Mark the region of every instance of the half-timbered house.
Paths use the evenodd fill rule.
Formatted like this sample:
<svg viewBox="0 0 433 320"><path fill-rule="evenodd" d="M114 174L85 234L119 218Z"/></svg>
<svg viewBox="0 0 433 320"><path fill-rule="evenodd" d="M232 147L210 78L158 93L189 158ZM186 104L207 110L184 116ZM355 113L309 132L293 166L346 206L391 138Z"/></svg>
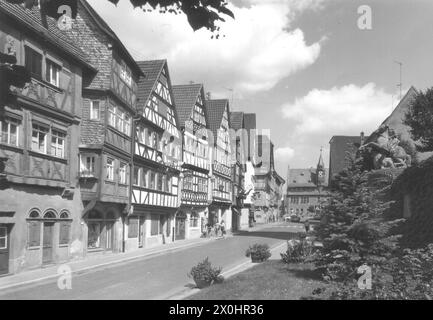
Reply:
<svg viewBox="0 0 433 320"><path fill-rule="evenodd" d="M108 251L117 252L124 250L124 242L126 236L123 229L124 218L130 210L130 177L132 162L132 120L136 113L137 82L142 72L138 65L113 31L107 24L85 0L78 0L77 15L73 22L73 27L69 30L64 31L89 57L90 61L98 70L96 75L83 83L83 116L81 124L81 138L79 148L79 171L80 187L84 208L82 215L87 229L86 233L87 253Z"/></svg>
<svg viewBox="0 0 433 320"><path fill-rule="evenodd" d="M232 214L231 210L232 200L232 165L230 135L229 101L225 99L220 99L216 100L206 100L210 129L213 136L210 140L213 144L211 151L211 202L209 208L209 216L208 221L211 225L224 220L227 230L231 230L231 226Z"/></svg>
<svg viewBox="0 0 433 320"><path fill-rule="evenodd" d="M138 106L139 113L134 130L134 144L133 157L134 167L132 175L132 189L131 200L133 209L128 217L126 228L127 238L126 245L128 251L141 247L149 247L162 244L184 238L186 220L184 216L175 218L175 214L179 206L179 179L182 156L182 135L179 129L179 122L174 101L168 67L166 60L140 61L138 63L144 75L138 85Z"/></svg>
<svg viewBox="0 0 433 320"><path fill-rule="evenodd" d="M233 152L232 179L233 190L232 199L232 231L241 230L241 225L248 225L248 214L244 213L244 217L242 217L242 211L244 204L244 200L246 196L246 192L244 189L244 174L246 170L247 154L247 136L248 134L244 124L244 112L230 112L231 136L231 144Z"/></svg>
<svg viewBox="0 0 433 320"><path fill-rule="evenodd" d="M78 145L79 127L82 114L82 103L81 92L83 79L95 74L96 70L90 64L85 53L58 29L56 21L49 17L42 17L39 8L27 9L20 5L11 4L0 0L0 51L16 57L18 65L25 66L31 75L31 81L23 89L11 88L11 93L6 105L0 106L0 158L6 159L5 174L7 184L0 191L0 274L15 273L25 269L64 261L83 255L82 228L80 224L82 207L78 186Z"/></svg>
<svg viewBox="0 0 433 320"><path fill-rule="evenodd" d="M186 85L179 85L173 86L173 90L181 128L183 132L183 158L181 200L181 206L178 214L182 215L186 215L186 238L197 238L201 236L204 230L208 213L208 192L210 164L209 161L209 129L205 98L204 89L202 84L190 84Z"/></svg>

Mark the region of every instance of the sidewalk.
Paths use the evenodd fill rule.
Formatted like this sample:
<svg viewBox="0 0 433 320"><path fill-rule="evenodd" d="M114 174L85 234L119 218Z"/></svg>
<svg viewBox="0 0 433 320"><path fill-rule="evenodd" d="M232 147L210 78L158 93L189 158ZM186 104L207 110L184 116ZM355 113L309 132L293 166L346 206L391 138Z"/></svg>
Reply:
<svg viewBox="0 0 433 320"><path fill-rule="evenodd" d="M222 238L214 237L211 238L203 238L183 240L153 248L146 248L124 253L110 253L98 255L91 255L83 259L75 260L56 265L52 265L32 270L24 271L20 273L2 277L0 277L0 290L9 289L18 286L30 284L45 280L55 279L61 275L58 271L60 266L66 266L70 267L72 273L82 272L83 271L108 266L119 263L148 258L159 255L202 245ZM242 231L248 232L276 226L281 223L271 223L253 227ZM231 237L237 234L228 233L226 237Z"/></svg>
<svg viewBox="0 0 433 320"><path fill-rule="evenodd" d="M60 276L58 272L59 267L67 265L71 268L71 272L74 273L124 262L151 257L175 251L181 250L206 244L207 242L218 240L219 238L212 237L214 238L203 238L183 240L153 248L146 248L124 253L110 253L98 255L91 255L85 258L40 268L33 270L26 271L8 276L0 277L0 290L9 289L16 286L26 285L44 280L54 279Z"/></svg>

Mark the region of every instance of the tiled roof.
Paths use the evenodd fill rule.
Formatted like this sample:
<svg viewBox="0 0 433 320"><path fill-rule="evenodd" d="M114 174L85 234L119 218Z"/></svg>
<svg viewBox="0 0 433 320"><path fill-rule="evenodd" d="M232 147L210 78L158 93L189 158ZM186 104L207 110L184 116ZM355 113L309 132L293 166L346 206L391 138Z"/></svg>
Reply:
<svg viewBox="0 0 433 320"><path fill-rule="evenodd" d="M140 74L141 70L137 63L134 59L121 41L115 33L90 4L85 0L79 0L80 2L86 9L95 20L99 26L111 39L115 41L119 49L123 54L131 65L134 67L136 72Z"/></svg>
<svg viewBox="0 0 433 320"><path fill-rule="evenodd" d="M191 113L199 95L202 94L202 90L203 86L202 84L189 84L185 85L174 85L172 88L177 111L181 127L184 126L186 121L191 117ZM204 105L205 119L207 119L206 105ZM202 102L205 103L205 101Z"/></svg>
<svg viewBox="0 0 433 320"><path fill-rule="evenodd" d="M308 168L306 169L289 169L288 175L287 188L311 187L315 188L317 187L315 183L316 179L317 179L316 174L316 169L312 168ZM327 187L328 175L329 170L325 169L325 182L323 186Z"/></svg>
<svg viewBox="0 0 433 320"><path fill-rule="evenodd" d="M214 138L215 140L217 136L217 132L220 127L225 108L228 106L228 100L226 99L219 99L217 100L208 100L206 101L207 109L208 113L209 127L213 134Z"/></svg>
<svg viewBox="0 0 433 320"><path fill-rule="evenodd" d="M238 130L242 129L244 125L244 113L242 112L230 112L230 116L231 128L237 131Z"/></svg>
<svg viewBox="0 0 433 320"><path fill-rule="evenodd" d="M138 85L138 92L137 96L138 100L137 106L138 110L143 110L151 96L151 94L155 87L161 73L167 62L166 60L151 60L147 61L138 61L137 63L141 69L145 77L140 77ZM170 92L172 94L173 98L172 104L174 108L175 117L177 122L178 128L180 124L177 112L176 103L174 99L173 90L170 82L170 78L168 68L166 69L167 75L166 73ZM164 117L168 116L162 113L162 109L157 111Z"/></svg>
<svg viewBox="0 0 433 320"><path fill-rule="evenodd" d="M146 105L149 98L153 90L161 72L167 60L152 60L150 61L139 61L137 62L139 66L144 74L144 77L140 77L138 85L138 92L137 97L139 100L138 104L142 109Z"/></svg>
<svg viewBox="0 0 433 320"><path fill-rule="evenodd" d="M57 23L54 18L47 16L47 27L44 26L40 11L35 5L32 9L26 9L23 5L9 3L4 0L0 0L0 11L20 23L24 25L32 31L41 36L58 49L71 56L92 70L96 71L94 67L89 63L86 54L78 47L74 45L72 40L58 28Z"/></svg>

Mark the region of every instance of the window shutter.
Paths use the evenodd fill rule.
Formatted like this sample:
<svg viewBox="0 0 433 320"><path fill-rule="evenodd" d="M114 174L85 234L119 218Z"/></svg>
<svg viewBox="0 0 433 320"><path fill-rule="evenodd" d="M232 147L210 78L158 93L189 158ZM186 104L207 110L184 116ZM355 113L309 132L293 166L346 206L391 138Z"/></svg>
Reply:
<svg viewBox="0 0 433 320"><path fill-rule="evenodd" d="M40 231L41 225L39 221L29 221L28 224L28 246L31 247L35 247L40 246Z"/></svg>
<svg viewBox="0 0 433 320"><path fill-rule="evenodd" d="M71 223L68 221L62 221L60 224L59 243L60 245L69 244L70 239L70 235Z"/></svg>
<svg viewBox="0 0 433 320"><path fill-rule="evenodd" d="M136 217L131 217L129 218L128 231L128 238L137 238L138 236L138 218Z"/></svg>

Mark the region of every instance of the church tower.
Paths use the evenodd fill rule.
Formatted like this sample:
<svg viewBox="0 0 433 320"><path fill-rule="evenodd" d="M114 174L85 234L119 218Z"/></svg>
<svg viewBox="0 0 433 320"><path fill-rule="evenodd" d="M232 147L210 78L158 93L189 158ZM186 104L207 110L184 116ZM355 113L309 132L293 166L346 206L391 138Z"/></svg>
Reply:
<svg viewBox="0 0 433 320"><path fill-rule="evenodd" d="M322 186L325 182L325 167L322 155L322 149L321 147L320 154L320 155L316 170L317 184L318 186Z"/></svg>

